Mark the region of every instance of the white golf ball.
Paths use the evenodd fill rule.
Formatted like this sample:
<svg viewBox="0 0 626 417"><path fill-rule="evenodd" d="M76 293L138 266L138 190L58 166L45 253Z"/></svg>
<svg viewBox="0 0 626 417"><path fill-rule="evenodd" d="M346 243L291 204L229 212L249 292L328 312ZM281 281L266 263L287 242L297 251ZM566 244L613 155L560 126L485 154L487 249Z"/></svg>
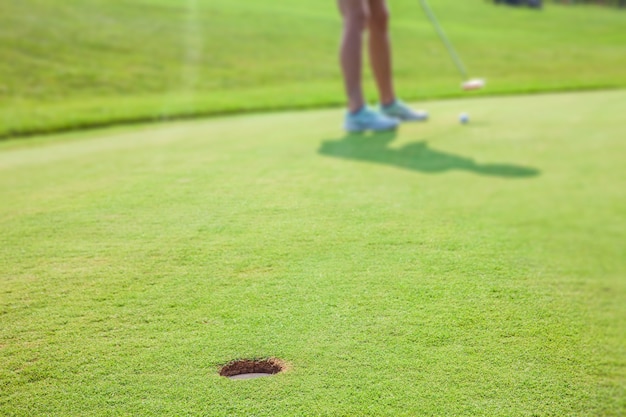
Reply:
<svg viewBox="0 0 626 417"><path fill-rule="evenodd" d="M459 120L461 124L465 124L469 122L469 115L466 113L461 113L459 116Z"/></svg>

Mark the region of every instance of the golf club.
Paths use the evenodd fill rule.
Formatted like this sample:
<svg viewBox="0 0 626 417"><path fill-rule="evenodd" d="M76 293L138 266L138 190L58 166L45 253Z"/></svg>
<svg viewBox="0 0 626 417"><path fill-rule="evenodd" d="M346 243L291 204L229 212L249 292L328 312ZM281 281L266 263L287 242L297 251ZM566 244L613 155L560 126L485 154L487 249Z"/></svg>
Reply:
<svg viewBox="0 0 626 417"><path fill-rule="evenodd" d="M425 0L420 0L421 5L425 13L433 25L436 31L446 47L455 65L461 74L463 78L462 88L465 90L475 90L483 88L485 85L485 80L481 79L469 79L467 71L464 65L436 18L434 14Z"/></svg>

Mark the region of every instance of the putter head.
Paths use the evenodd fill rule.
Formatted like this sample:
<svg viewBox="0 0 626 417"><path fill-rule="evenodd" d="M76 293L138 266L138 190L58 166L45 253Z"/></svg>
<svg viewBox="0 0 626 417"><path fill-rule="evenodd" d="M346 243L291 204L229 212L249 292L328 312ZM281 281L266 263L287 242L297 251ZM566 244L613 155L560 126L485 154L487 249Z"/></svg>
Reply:
<svg viewBox="0 0 626 417"><path fill-rule="evenodd" d="M485 86L486 83L484 79L472 79L462 83L462 89L466 91L476 90L481 89Z"/></svg>

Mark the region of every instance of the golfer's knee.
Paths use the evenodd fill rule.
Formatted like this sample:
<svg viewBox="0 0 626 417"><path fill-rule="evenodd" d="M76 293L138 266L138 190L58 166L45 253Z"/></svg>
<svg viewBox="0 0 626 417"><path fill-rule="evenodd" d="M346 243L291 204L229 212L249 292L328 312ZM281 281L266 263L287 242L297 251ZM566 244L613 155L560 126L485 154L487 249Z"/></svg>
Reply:
<svg viewBox="0 0 626 417"><path fill-rule="evenodd" d="M353 9L348 12L344 15L345 27L354 30L362 31L366 29L370 20L370 13L365 9Z"/></svg>
<svg viewBox="0 0 626 417"><path fill-rule="evenodd" d="M369 15L368 27L372 31L383 32L387 32L389 27L390 14L388 8L382 8L377 10Z"/></svg>

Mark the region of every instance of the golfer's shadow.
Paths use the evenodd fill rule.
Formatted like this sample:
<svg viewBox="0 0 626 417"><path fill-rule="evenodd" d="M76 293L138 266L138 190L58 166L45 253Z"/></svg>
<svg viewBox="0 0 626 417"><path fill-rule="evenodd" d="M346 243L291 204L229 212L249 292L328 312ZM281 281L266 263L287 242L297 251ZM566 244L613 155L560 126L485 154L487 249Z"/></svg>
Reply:
<svg viewBox="0 0 626 417"><path fill-rule="evenodd" d="M323 141L318 151L320 154L340 158L378 163L426 173L438 173L453 170L464 170L483 175L506 177L533 177L539 175L540 171L533 168L507 164L480 164L469 158L431 149L426 141L421 141L404 145L399 148L392 148L388 146L396 137L396 132L385 132L368 135L355 133L349 134L340 139Z"/></svg>

